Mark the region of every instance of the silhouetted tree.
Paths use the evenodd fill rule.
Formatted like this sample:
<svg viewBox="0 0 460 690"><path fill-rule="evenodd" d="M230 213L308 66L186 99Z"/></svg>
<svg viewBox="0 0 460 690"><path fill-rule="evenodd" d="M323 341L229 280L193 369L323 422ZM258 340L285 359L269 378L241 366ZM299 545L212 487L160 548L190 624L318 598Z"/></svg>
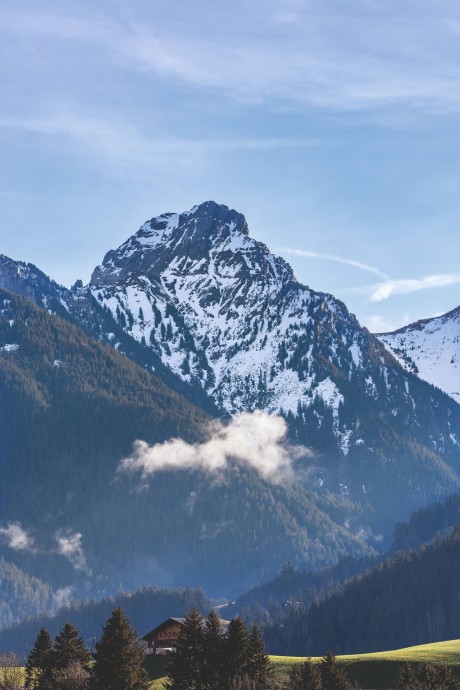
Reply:
<svg viewBox="0 0 460 690"><path fill-rule="evenodd" d="M91 690L147 690L148 686L147 676L143 667L144 653L138 636L132 627L122 608L116 608L104 626L102 636L95 646L94 658L95 662L91 674Z"/></svg>
<svg viewBox="0 0 460 690"><path fill-rule="evenodd" d="M52 640L50 635L45 628L41 628L36 639L34 646L28 656L25 669L25 677L26 679L25 686L27 690L48 690L50 682L50 672L51 660Z"/></svg>
<svg viewBox="0 0 460 690"><path fill-rule="evenodd" d="M336 657L330 649L324 658L323 656L320 667L323 689L326 690L347 690L349 684L349 680L346 671L338 665Z"/></svg>
<svg viewBox="0 0 460 690"><path fill-rule="evenodd" d="M186 617L179 633L176 645L176 653L172 655L168 669L169 683L169 687L175 690L202 690L203 686L203 665L204 637L203 620L201 615L196 609L192 609Z"/></svg>

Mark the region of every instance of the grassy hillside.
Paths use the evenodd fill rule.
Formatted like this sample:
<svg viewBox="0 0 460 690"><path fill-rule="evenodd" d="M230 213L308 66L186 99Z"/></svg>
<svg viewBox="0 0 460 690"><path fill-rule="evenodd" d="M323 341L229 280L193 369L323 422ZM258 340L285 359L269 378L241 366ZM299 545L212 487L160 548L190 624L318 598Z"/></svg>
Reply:
<svg viewBox="0 0 460 690"><path fill-rule="evenodd" d="M455 667L456 672L460 677L460 639L412 647L392 651L358 655L344 655L338 657L338 662L344 665L351 679L357 681L363 690L390 690L402 666L406 663L419 664L423 663L444 664ZM152 681L150 690L163 690L166 678L165 665L165 658L149 657L146 662L147 670ZM302 663L306 657L279 656L270 656L275 669L275 674L279 684L283 683L287 678L290 669L293 664ZM313 657L313 661L319 663L322 657Z"/></svg>
<svg viewBox="0 0 460 690"><path fill-rule="evenodd" d="M460 676L460 640L447 641L405 648L392 651L358 655L343 655L338 657L338 661L345 666L351 678L357 681L362 688L368 690L385 690L390 689L396 678L401 667L407 663L419 664L423 663L444 664L455 667L457 675ZM294 664L303 662L306 657L270 656L277 676L281 681L287 677L290 667ZM320 662L321 657L313 657L313 661Z"/></svg>

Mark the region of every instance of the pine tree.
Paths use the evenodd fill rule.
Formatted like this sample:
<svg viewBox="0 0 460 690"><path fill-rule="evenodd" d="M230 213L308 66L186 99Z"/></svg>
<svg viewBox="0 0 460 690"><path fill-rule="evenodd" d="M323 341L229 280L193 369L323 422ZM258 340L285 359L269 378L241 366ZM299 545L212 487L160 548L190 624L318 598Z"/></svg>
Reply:
<svg viewBox="0 0 460 690"><path fill-rule="evenodd" d="M230 686L235 679L243 677L247 673L248 650L249 641L247 629L243 621L239 616L230 621L227 636L225 648L225 666L227 683L228 682Z"/></svg>
<svg viewBox="0 0 460 690"><path fill-rule="evenodd" d="M266 652L264 643L259 629L257 625L253 625L250 632L247 649L247 674L254 683L256 690L264 690L269 683L273 673L268 654Z"/></svg>
<svg viewBox="0 0 460 690"><path fill-rule="evenodd" d="M49 686L49 678L52 644L52 640L50 635L45 628L41 628L36 639L34 646L28 656L25 669L26 681L25 686L27 690L48 690Z"/></svg>
<svg viewBox="0 0 460 690"><path fill-rule="evenodd" d="M122 608L116 608L104 626L101 639L96 643L94 655L95 662L92 671L91 690L148 690L147 676L143 666L144 652L140 644L139 637L133 629Z"/></svg>
<svg viewBox="0 0 460 690"><path fill-rule="evenodd" d="M221 690L223 686L224 662L223 654L224 650L224 643L221 620L217 614L212 610L209 614L204 625L203 652L203 681L204 687L208 690Z"/></svg>
<svg viewBox="0 0 460 690"><path fill-rule="evenodd" d="M184 623L179 633L176 645L176 652L172 655L168 670L169 682L169 687L174 690L200 690L204 687L203 680L204 632L202 615L195 609L192 609L185 619Z"/></svg>
<svg viewBox="0 0 460 690"><path fill-rule="evenodd" d="M345 671L338 665L336 657L330 649L326 656L322 658L320 668L322 679L322 683L324 690L346 690L349 686L349 680Z"/></svg>
<svg viewBox="0 0 460 690"><path fill-rule="evenodd" d="M283 690L323 690L323 686L320 668L309 659L307 659L303 664L295 664L291 667L288 680Z"/></svg>
<svg viewBox="0 0 460 690"><path fill-rule="evenodd" d="M414 670L411 664L405 664L400 670L398 675L394 686L394 690L405 690L412 687L416 680L416 675Z"/></svg>
<svg viewBox="0 0 460 690"><path fill-rule="evenodd" d="M69 623L66 623L56 638L50 657L53 671L65 668L71 664L78 663L83 669L88 670L89 666L90 656L89 652L83 639L81 638L79 630Z"/></svg>

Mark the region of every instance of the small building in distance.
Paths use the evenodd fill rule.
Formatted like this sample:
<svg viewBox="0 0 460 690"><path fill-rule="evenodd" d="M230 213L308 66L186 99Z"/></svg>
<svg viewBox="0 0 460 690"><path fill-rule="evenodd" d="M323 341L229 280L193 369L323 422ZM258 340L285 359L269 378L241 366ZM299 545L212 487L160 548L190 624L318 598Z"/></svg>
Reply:
<svg viewBox="0 0 460 690"><path fill-rule="evenodd" d="M147 642L147 654L168 654L175 651L176 644L179 633L185 621L185 617L171 617L166 620L155 628L142 637L142 641ZM221 620L222 629L225 634L229 621Z"/></svg>
<svg viewBox="0 0 460 690"><path fill-rule="evenodd" d="M148 644L147 653L152 654L166 654L174 650L180 630L185 621L185 618L178 618L170 617L158 626L143 636L142 640Z"/></svg>

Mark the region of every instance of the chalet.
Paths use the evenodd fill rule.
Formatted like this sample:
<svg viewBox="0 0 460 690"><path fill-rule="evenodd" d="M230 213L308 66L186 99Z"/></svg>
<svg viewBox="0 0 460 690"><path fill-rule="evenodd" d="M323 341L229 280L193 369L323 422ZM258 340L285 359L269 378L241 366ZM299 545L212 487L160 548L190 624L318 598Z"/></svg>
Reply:
<svg viewBox="0 0 460 690"><path fill-rule="evenodd" d="M142 637L142 640L147 643L147 654L167 654L174 651L179 633L185 621L185 618L177 618L171 617L152 630ZM221 620L222 629L225 633L230 621Z"/></svg>
<svg viewBox="0 0 460 690"><path fill-rule="evenodd" d="M152 630L141 639L148 644L148 653L161 654L167 653L173 650L181 628L185 621L185 618L173 618L169 618Z"/></svg>

